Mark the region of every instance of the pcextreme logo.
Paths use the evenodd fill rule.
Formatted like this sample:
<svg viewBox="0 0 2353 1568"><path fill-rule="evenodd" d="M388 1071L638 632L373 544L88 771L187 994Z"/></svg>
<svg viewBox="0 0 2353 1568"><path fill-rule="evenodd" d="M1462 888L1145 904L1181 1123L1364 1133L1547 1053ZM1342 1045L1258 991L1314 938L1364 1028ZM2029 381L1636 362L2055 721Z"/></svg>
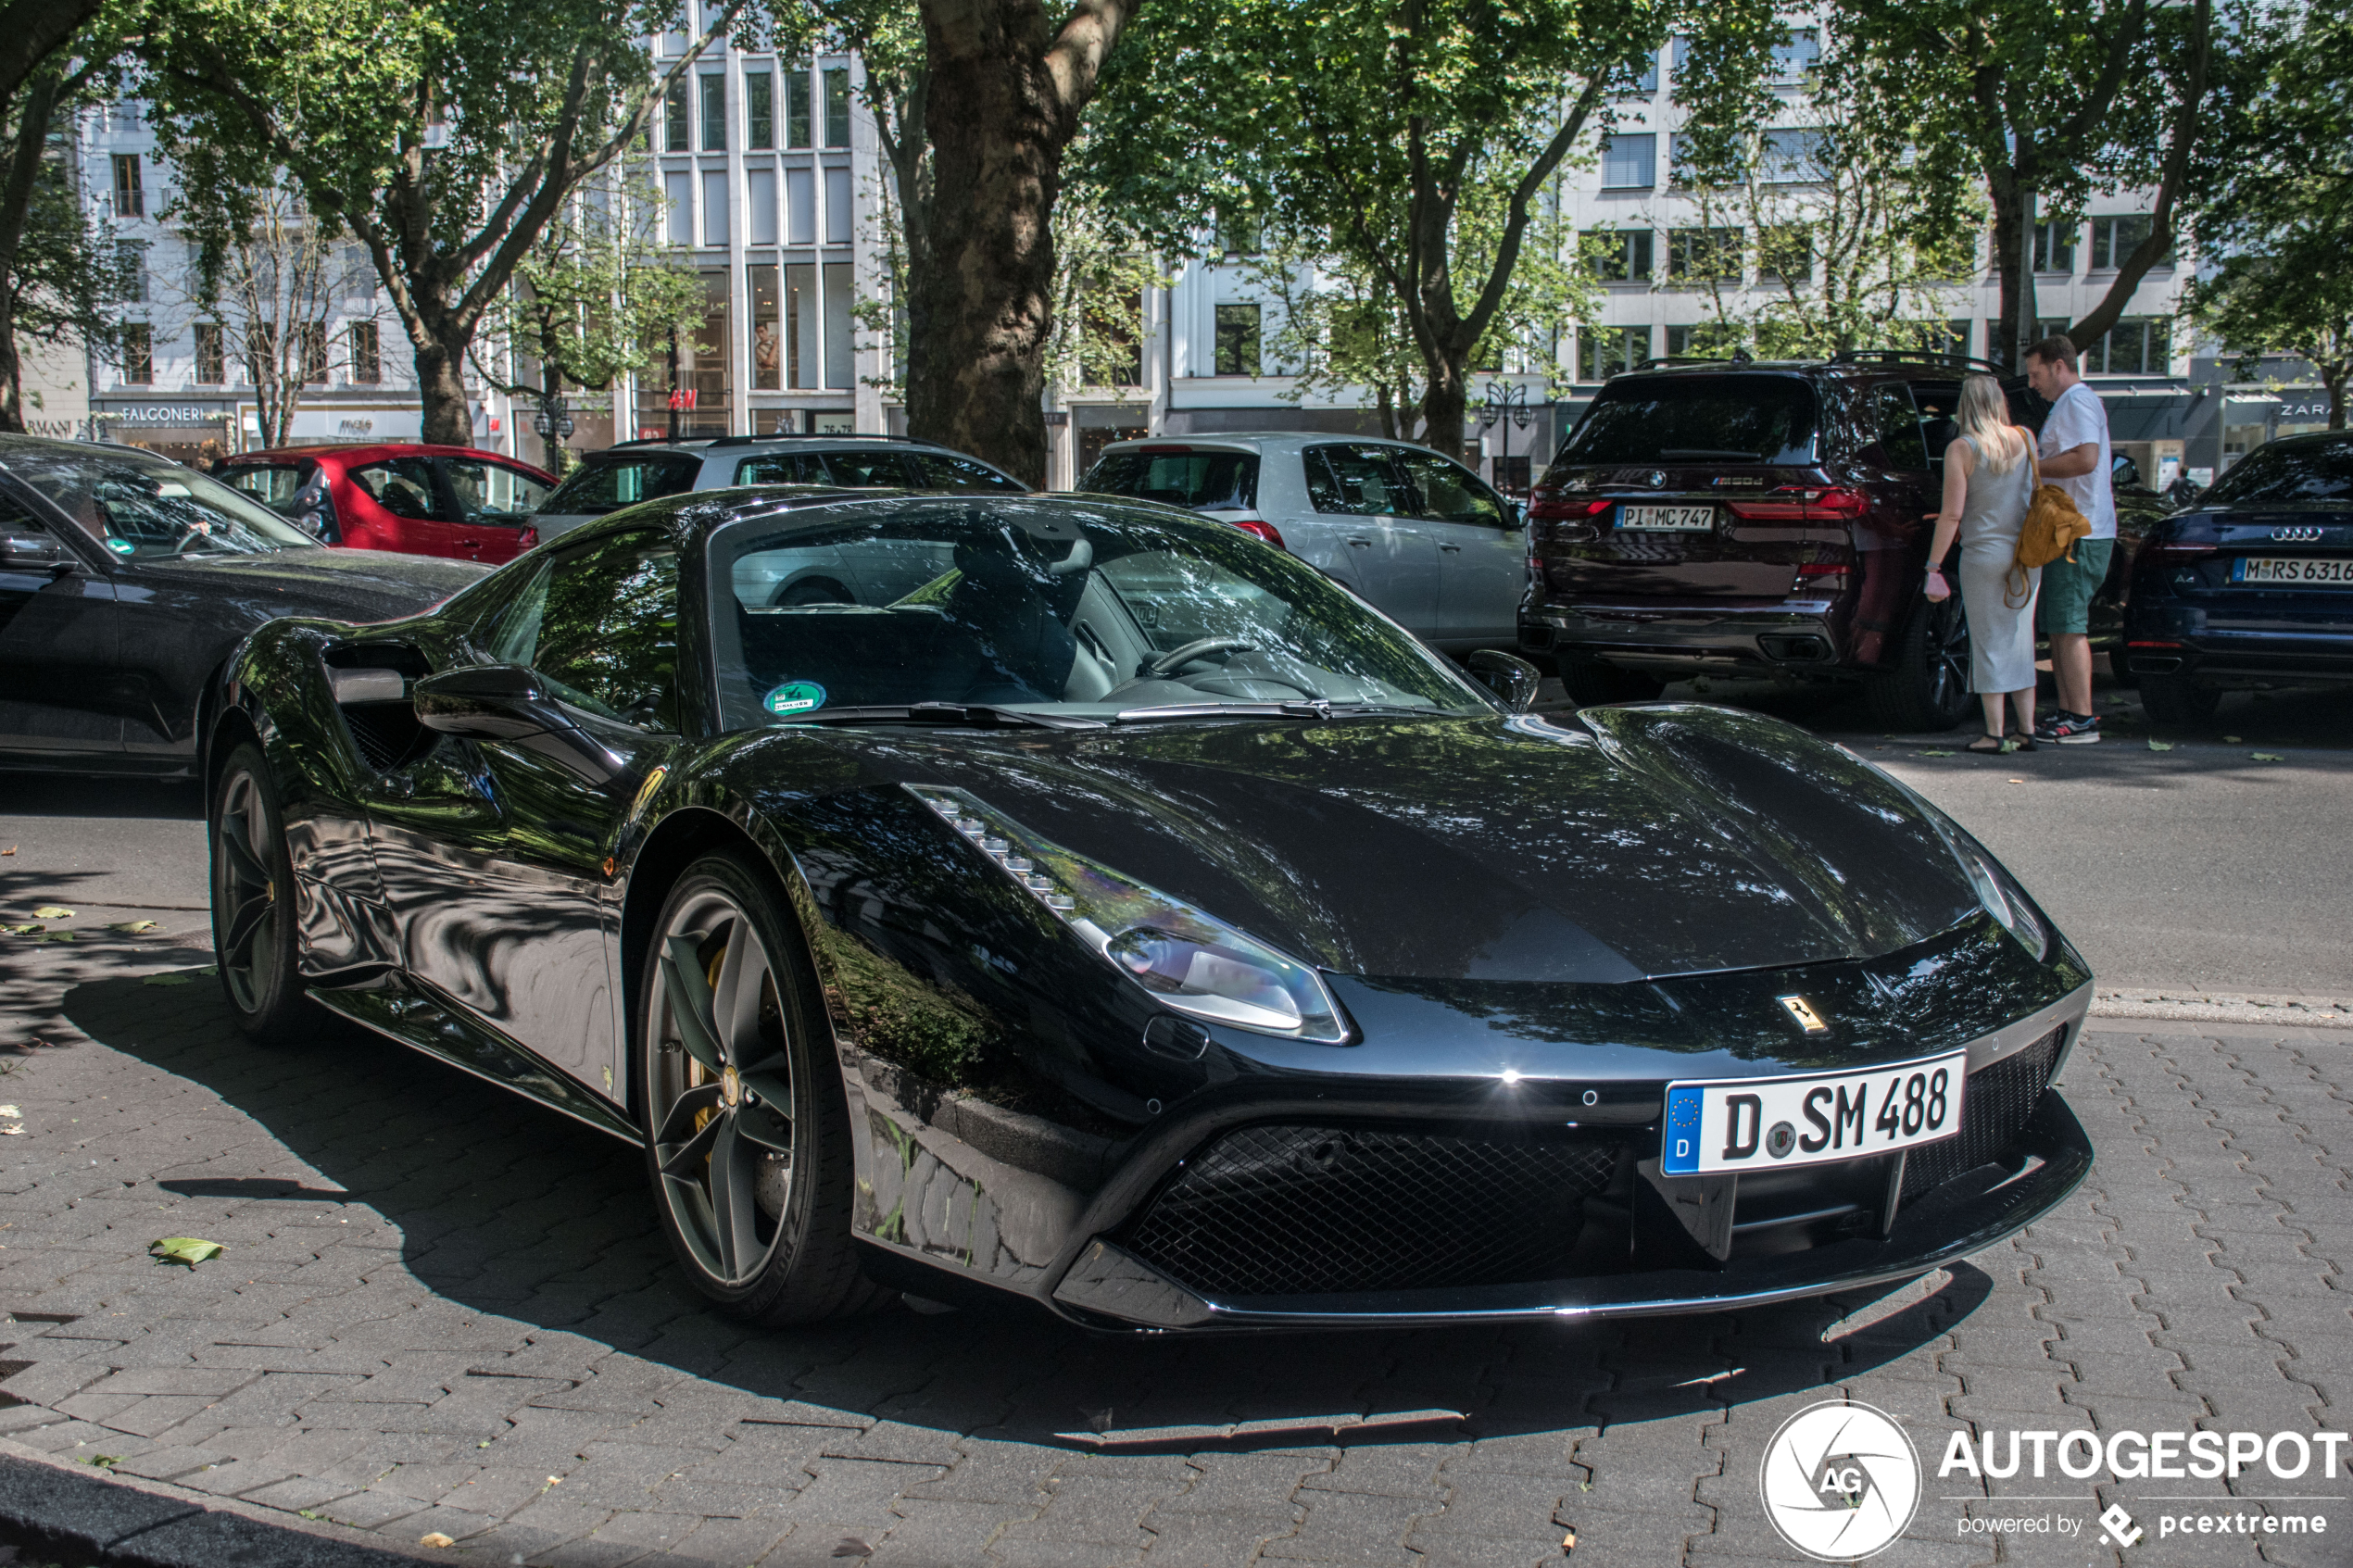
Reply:
<svg viewBox="0 0 2353 1568"><path fill-rule="evenodd" d="M1908 1436L1892 1418L1869 1405L1841 1399L1810 1405L1786 1420L1768 1443L1760 1468L1760 1492L1768 1519L1789 1546L1816 1560L1849 1562L1876 1555L1904 1534L1917 1511L1922 1486L1920 1460Z"/></svg>

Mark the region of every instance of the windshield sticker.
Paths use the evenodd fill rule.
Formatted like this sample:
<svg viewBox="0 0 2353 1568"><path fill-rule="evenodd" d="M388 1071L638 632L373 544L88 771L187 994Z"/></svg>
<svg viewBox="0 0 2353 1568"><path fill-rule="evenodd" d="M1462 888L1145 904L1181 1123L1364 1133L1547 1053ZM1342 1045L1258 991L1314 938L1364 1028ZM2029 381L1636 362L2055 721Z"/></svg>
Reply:
<svg viewBox="0 0 2353 1568"><path fill-rule="evenodd" d="M764 707L771 714L783 715L796 714L823 707L826 698L826 692L823 686L812 682L797 681L778 685L768 692L763 700Z"/></svg>

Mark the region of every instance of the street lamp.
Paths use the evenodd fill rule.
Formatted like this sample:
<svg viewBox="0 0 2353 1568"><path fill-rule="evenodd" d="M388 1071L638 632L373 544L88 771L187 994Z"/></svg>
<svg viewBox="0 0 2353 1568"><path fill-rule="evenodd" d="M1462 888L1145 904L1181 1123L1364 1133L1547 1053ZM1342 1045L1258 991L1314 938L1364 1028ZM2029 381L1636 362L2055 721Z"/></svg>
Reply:
<svg viewBox="0 0 2353 1568"><path fill-rule="evenodd" d="M1491 380L1486 397L1480 406L1479 423L1483 432L1499 424L1503 425L1503 450L1498 458L1495 471L1496 486L1499 491L1506 489L1505 470L1509 456L1510 433L1513 425L1524 430L1530 424L1532 414L1528 406L1526 384L1517 383L1506 383Z"/></svg>

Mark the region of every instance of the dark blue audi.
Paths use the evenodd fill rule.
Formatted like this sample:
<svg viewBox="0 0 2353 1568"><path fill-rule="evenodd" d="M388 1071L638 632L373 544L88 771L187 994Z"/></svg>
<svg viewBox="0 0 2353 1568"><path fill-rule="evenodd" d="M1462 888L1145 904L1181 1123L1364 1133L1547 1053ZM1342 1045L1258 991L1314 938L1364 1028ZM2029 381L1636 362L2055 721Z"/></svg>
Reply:
<svg viewBox="0 0 2353 1568"><path fill-rule="evenodd" d="M2212 715L2224 691L2353 683L2353 433L2333 432L2275 440L2247 455L2191 507L2161 521L2146 537L2134 564L2127 616L2128 660L2151 719L2182 723Z"/></svg>

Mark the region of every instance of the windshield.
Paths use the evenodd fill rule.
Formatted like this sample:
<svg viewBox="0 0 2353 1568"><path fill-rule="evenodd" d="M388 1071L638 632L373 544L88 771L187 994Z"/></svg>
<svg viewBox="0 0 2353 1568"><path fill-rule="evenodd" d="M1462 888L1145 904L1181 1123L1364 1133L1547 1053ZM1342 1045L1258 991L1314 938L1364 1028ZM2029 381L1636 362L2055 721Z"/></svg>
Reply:
<svg viewBox="0 0 2353 1568"><path fill-rule="evenodd" d="M1558 460L1568 464L1732 463L1812 465L1818 412L1814 392L1805 381L1787 375L1688 377L1680 374L1625 381L1604 386L1564 447Z"/></svg>
<svg viewBox="0 0 2353 1568"><path fill-rule="evenodd" d="M536 508L551 516L598 516L644 501L691 492L703 464L701 457L674 453L647 453L589 463L559 484Z"/></svg>
<svg viewBox="0 0 2353 1568"><path fill-rule="evenodd" d="M850 508L852 521L831 521L806 512L747 520L716 532L711 546L713 659L727 728L796 721L832 709L938 703L1011 707L1050 716L1101 720L1154 709L1236 708L1323 702L1445 713L1492 712L1491 703L1444 660L1298 559L1227 527L1126 507L969 498Z"/></svg>
<svg viewBox="0 0 2353 1568"><path fill-rule="evenodd" d="M1077 487L1083 491L1157 501L1194 509L1247 510L1254 507L1260 460L1255 454L1227 450L1195 450L1180 447L1155 447L1110 453L1101 458Z"/></svg>
<svg viewBox="0 0 2353 1568"><path fill-rule="evenodd" d="M318 541L283 520L256 499L194 470L136 450L92 446L86 450L59 446L13 449L0 459L10 474L32 486L119 557L130 558L254 554L318 546Z"/></svg>
<svg viewBox="0 0 2353 1568"><path fill-rule="evenodd" d="M2343 502L2353 498L2353 441L2339 440L2302 445L2262 445L2243 458L2199 499L2202 505L2287 504L2304 502Z"/></svg>

